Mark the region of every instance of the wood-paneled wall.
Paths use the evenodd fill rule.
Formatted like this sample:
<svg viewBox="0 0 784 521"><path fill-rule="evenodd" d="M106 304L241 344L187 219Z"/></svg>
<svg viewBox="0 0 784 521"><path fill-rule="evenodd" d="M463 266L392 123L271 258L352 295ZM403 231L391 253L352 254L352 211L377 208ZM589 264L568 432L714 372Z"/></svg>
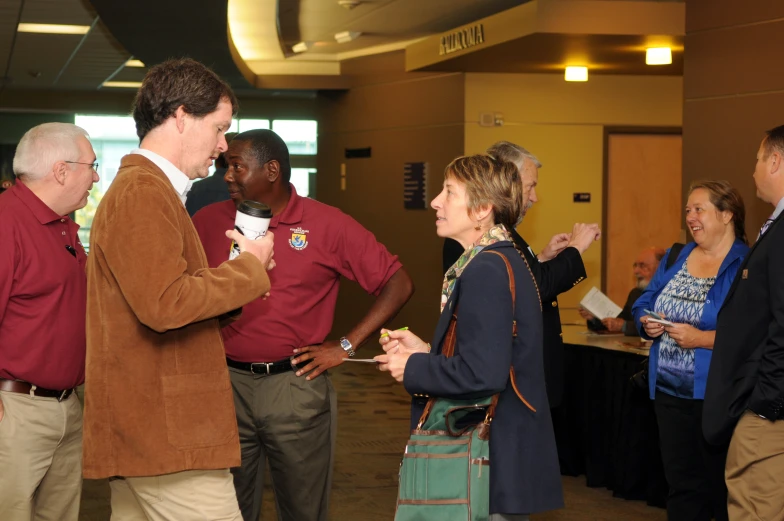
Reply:
<svg viewBox="0 0 784 521"><path fill-rule="evenodd" d="M339 208L353 217L373 233L393 254L397 254L414 281L417 289L412 299L393 323L394 327L408 326L429 341L438 317L442 276L442 241L435 234L435 211L429 210L403 210L403 170L405 162L428 162L427 203L441 190L444 169L451 160L463 153L463 122L464 78L463 74L405 74L395 60L403 59L401 53L388 67L378 66L377 60L360 60L360 64L350 64L361 74L349 92L320 94L316 197L321 201ZM345 283L341 288L331 339L344 335L369 308L372 300L356 283ZM345 159L345 148L369 148L373 151L370 158ZM346 190L341 190L341 164L345 164Z"/></svg>
<svg viewBox="0 0 784 521"><path fill-rule="evenodd" d="M685 194L691 181L703 179L728 179L741 191L747 208L746 230L749 237L755 238L760 225L772 211L772 207L756 198L756 191L752 177L757 150L766 130L784 123L784 68L780 65L784 45L784 2L756 0L747 2L732 0L686 0L686 27L684 76L683 167L683 190Z"/></svg>

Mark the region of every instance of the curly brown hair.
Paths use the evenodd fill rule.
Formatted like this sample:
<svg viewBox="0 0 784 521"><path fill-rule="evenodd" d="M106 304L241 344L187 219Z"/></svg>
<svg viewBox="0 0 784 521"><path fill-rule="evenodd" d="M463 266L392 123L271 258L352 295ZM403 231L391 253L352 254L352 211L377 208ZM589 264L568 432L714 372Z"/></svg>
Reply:
<svg viewBox="0 0 784 521"><path fill-rule="evenodd" d="M743 242L748 243L745 230L745 207L744 202L740 193L729 181L723 180L717 181L700 181L692 183L689 190L689 194L698 189L702 189L708 192L710 202L715 206L718 211L727 211L733 214L732 222L733 221L735 236Z"/></svg>
<svg viewBox="0 0 784 521"><path fill-rule="evenodd" d="M455 179L465 185L467 204L469 214L479 207L487 205L491 206L493 211L495 224L503 224L510 230L514 228L523 210L522 195L522 184L517 167L513 163L497 160L487 155L475 155L458 157L447 166L444 175L445 179Z"/></svg>
<svg viewBox="0 0 784 521"><path fill-rule="evenodd" d="M208 67L190 58L168 60L151 68L146 75L134 101L133 114L140 142L152 130L171 117L181 105L185 112L195 117L203 117L215 111L220 101L224 100L231 103L233 115L237 115L238 101L230 86L222 80Z"/></svg>

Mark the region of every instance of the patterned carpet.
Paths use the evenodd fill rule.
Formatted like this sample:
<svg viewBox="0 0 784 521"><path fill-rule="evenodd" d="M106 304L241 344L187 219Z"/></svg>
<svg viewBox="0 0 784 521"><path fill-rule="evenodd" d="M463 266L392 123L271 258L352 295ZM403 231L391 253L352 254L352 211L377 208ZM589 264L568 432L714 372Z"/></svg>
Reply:
<svg viewBox="0 0 784 521"><path fill-rule="evenodd" d="M329 519L336 521L392 521L397 487L397 474L403 449L407 438L409 399L405 391L388 376L377 371L374 366L362 364L345 364L331 372L339 398L339 433ZM563 478L567 507L563 510L532 516L533 521L666 521L665 510L647 506L643 503L613 498L608 490L586 488L583 478ZM105 481L88 481L84 485L81 521L109 521L108 486ZM264 493L263 520L270 521L275 519L274 497L268 487ZM371 349L367 348L362 351L362 357L372 357Z"/></svg>

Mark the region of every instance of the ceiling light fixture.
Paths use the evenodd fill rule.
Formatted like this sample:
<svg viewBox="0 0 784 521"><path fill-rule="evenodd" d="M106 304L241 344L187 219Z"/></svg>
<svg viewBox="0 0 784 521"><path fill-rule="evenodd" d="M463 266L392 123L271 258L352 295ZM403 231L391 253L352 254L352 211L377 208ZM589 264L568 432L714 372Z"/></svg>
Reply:
<svg viewBox="0 0 784 521"><path fill-rule="evenodd" d="M300 53L308 51L313 45L313 42L309 41L302 41L292 46L292 51L295 53Z"/></svg>
<svg viewBox="0 0 784 521"><path fill-rule="evenodd" d="M667 65L672 63L672 55L671 48L667 47L654 47L646 49L646 65Z"/></svg>
<svg viewBox="0 0 784 521"><path fill-rule="evenodd" d="M19 23L17 28L18 32L26 33L49 34L61 34L84 35L90 30L90 26L84 25L71 25L49 24L27 23Z"/></svg>
<svg viewBox="0 0 784 521"><path fill-rule="evenodd" d="M342 7L351 10L360 5L363 2L360 0L338 0L338 4Z"/></svg>
<svg viewBox="0 0 784 521"><path fill-rule="evenodd" d="M146 67L144 63L140 60L136 59L130 59L125 63L125 67L132 67L141 68Z"/></svg>
<svg viewBox="0 0 784 521"><path fill-rule="evenodd" d="M344 31L335 34L334 36L336 41L339 43L344 43L351 42L362 34L361 32L349 31Z"/></svg>
<svg viewBox="0 0 784 521"><path fill-rule="evenodd" d="M572 82L584 82L588 81L588 71L587 67L581 66L570 66L565 68L565 81Z"/></svg>
<svg viewBox="0 0 784 521"><path fill-rule="evenodd" d="M142 86L142 82L134 81L107 81L102 84L103 87L118 88L138 88Z"/></svg>

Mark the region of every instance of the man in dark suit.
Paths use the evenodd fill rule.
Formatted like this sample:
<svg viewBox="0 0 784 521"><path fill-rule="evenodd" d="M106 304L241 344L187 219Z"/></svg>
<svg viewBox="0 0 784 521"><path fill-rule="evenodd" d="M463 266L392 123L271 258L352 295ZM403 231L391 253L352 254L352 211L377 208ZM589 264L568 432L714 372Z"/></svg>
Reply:
<svg viewBox="0 0 784 521"><path fill-rule="evenodd" d="M564 233L555 235L541 253L536 255L524 239L514 230L510 230L516 246L528 261L539 289L542 305L545 380L550 408L561 404L563 393L563 346L557 296L585 279L586 274L581 255L600 235L599 225L576 223L571 234ZM520 218L520 222L533 204L537 202L536 187L538 183L538 170L542 165L534 155L518 145L504 141L492 145L486 153L497 159L515 164L519 170L523 184L524 211ZM444 242L443 261L445 273L463 252L463 248L455 241L448 239Z"/></svg>
<svg viewBox="0 0 784 521"><path fill-rule="evenodd" d="M784 125L768 131L758 151L756 167L753 175L759 198L776 208L763 225L758 238L741 267L719 313L713 354L708 376L703 412L703 431L708 442L721 445L731 439L726 466L729 517L733 521L767 521L784 520L784 420L784 357L784 226L781 215L784 209Z"/></svg>

